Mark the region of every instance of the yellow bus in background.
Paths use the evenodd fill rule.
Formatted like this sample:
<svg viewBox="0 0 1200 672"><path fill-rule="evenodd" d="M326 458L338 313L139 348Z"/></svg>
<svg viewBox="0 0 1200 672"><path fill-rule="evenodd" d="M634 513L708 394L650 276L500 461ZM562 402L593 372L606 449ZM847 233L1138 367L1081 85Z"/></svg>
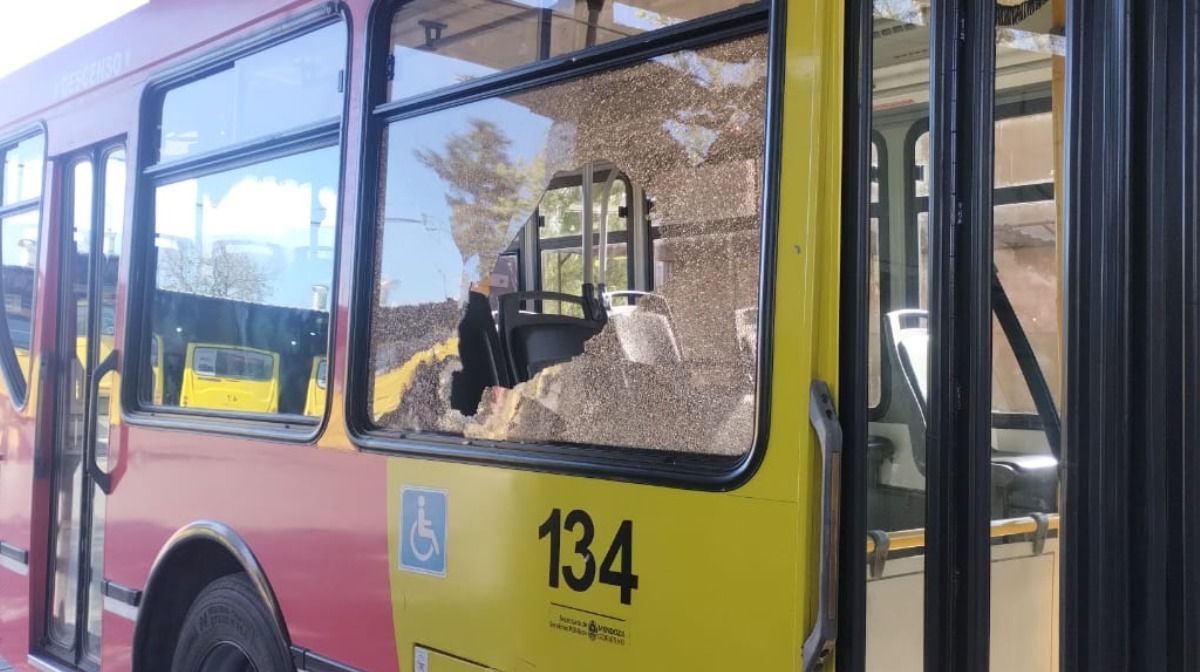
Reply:
<svg viewBox="0 0 1200 672"><path fill-rule="evenodd" d="M151 400L156 405L161 405L163 402L163 394L165 382L161 358L163 349L162 337L158 334L154 334L150 340L150 362Z"/></svg>
<svg viewBox="0 0 1200 672"><path fill-rule="evenodd" d="M328 373L328 361L326 357L315 357L312 362L311 371L309 378L304 411L306 416L318 417L323 414L327 397Z"/></svg>
<svg viewBox="0 0 1200 672"><path fill-rule="evenodd" d="M180 406L239 411L272 413L277 410L279 397L279 354L252 348L217 344L189 343L187 350L180 397Z"/></svg>

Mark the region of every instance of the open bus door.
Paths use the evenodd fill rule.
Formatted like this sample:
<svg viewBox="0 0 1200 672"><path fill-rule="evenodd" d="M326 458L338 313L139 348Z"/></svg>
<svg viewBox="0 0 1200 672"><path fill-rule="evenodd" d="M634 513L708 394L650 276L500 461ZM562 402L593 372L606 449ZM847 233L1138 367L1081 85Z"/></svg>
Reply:
<svg viewBox="0 0 1200 672"><path fill-rule="evenodd" d="M70 665L99 664L101 633L105 495L112 491L107 471L109 431L118 415L113 374L118 368L118 352L114 350L117 274L124 220L125 152L120 145L103 145L65 156L65 214L60 255L60 289L57 347L61 355L55 376L51 558L44 639L46 650Z"/></svg>
<svg viewBox="0 0 1200 672"><path fill-rule="evenodd" d="M1062 140L1065 2L987 3L987 11L960 11L951 4L862 2L870 58L860 75L868 82L870 124L856 131L864 141L853 160L866 163L862 219L867 249L865 310L866 360L863 454L865 563L847 571L865 572L865 638L859 653L843 652L838 667L916 671L957 661L963 669L1052 670L1059 664L1060 518L1062 295ZM945 26L960 20L973 45L975 81L955 81L934 45L958 59ZM985 635L964 663L959 638L944 634L952 627ZM947 603L975 611L946 624ZM976 588L991 600L962 603Z"/></svg>

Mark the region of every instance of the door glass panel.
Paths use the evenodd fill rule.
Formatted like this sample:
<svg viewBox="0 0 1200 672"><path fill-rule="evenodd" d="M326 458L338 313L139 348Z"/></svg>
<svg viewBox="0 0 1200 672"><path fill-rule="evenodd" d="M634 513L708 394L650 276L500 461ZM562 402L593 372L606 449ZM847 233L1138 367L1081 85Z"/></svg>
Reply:
<svg viewBox="0 0 1200 672"><path fill-rule="evenodd" d="M101 363L112 351L115 344L118 268L123 241L126 183L126 163L124 150L118 149L109 153L104 160L102 217L99 247L98 268L93 280L97 283L96 298L99 308L95 315L96 361ZM90 573L85 651L95 659L99 659L103 608L102 583L106 501L104 493L93 483L89 563ZM116 376L111 374L100 380L96 408L92 410L96 419L95 448L96 460L102 469L108 469L109 429L119 416L119 410L115 404Z"/></svg>
<svg viewBox="0 0 1200 672"><path fill-rule="evenodd" d="M883 138L871 141L871 158L869 166L870 186L869 205L870 209L869 232L868 333L868 407L877 411L882 410L884 383L882 361L883 334L882 330L880 252L881 220L886 223L888 203L886 186L887 172L882 148Z"/></svg>
<svg viewBox="0 0 1200 672"><path fill-rule="evenodd" d="M86 372L90 366L87 327L90 311L88 285L90 271L92 230L93 167L90 161L80 161L70 168L72 193L70 205L71 240L63 249L62 277L63 287L60 316L59 346L65 355L65 366L60 379L58 430L55 451L54 487L55 537L51 591L49 636L56 645L75 650L78 591L80 572L83 499L83 459L86 443Z"/></svg>
<svg viewBox="0 0 1200 672"><path fill-rule="evenodd" d="M997 10L994 207L993 216L993 277L992 460L991 669L1000 672L1058 667L1058 461L1052 443L1061 376L1060 351L1062 290L1059 245L1061 226L1060 179L1065 41L1062 35L1065 2L1052 0L1033 13Z"/></svg>
<svg viewBox="0 0 1200 672"><path fill-rule="evenodd" d="M925 413L929 343L927 283L921 270L927 245L923 214L927 201L928 142L917 132L928 125L930 31L928 27L928 3L911 0L874 0L872 114L871 197L868 322L869 407L878 404L870 415L868 446L868 566L860 570L867 574L866 669L872 671L923 671L925 479Z"/></svg>

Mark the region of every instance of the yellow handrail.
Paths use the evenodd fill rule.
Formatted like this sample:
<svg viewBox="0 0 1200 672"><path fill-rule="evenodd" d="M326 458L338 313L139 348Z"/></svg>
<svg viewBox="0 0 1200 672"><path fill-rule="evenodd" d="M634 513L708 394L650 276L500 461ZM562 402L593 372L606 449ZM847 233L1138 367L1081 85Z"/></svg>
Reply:
<svg viewBox="0 0 1200 672"><path fill-rule="evenodd" d="M1037 531L1038 523L1036 519L1029 516L1004 519L991 520L991 539L1010 535L1032 533ZM903 550L921 548L925 546L925 531L922 527L917 529L901 530L886 533L888 540L888 551ZM1060 525L1060 514L1047 514L1047 530L1058 530ZM874 553L876 545L874 538L868 537L866 541L867 555Z"/></svg>

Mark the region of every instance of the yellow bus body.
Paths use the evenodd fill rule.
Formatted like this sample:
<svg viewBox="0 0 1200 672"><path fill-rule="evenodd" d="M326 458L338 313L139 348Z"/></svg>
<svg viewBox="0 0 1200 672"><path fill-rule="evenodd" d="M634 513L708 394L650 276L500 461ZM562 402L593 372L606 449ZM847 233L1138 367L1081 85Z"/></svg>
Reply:
<svg viewBox="0 0 1200 672"><path fill-rule="evenodd" d="M786 71L783 77L783 146L777 216L765 222L776 235L773 283L775 297L769 355L769 428L756 449L763 452L756 469L737 487L708 491L438 460L390 457L387 470L390 585L397 653L402 669L412 669L422 657L430 670L571 670L575 672L626 670L801 670L803 642L813 626L818 588L820 484L820 449L808 418L810 383L815 378L837 385L839 236L843 9L840 3L792 3L787 8ZM629 604L621 603L619 588L596 581L584 592L548 585L548 543L537 531L554 509L585 511L596 527L589 549L597 572L623 520L633 523L633 572L639 579ZM445 490L448 522L444 578L400 570L402 491L408 485ZM405 366L376 378L374 417L387 413L412 375ZM585 562L575 551L581 530L563 530L560 547L562 566L582 574Z"/></svg>
<svg viewBox="0 0 1200 672"><path fill-rule="evenodd" d="M274 413L278 410L279 387L279 354L268 351L244 347L216 344L188 343L180 397L180 407L241 411L252 413ZM204 355L247 357L269 363L265 374L258 376L250 376L226 373L218 369L208 372L197 369L197 353Z"/></svg>

